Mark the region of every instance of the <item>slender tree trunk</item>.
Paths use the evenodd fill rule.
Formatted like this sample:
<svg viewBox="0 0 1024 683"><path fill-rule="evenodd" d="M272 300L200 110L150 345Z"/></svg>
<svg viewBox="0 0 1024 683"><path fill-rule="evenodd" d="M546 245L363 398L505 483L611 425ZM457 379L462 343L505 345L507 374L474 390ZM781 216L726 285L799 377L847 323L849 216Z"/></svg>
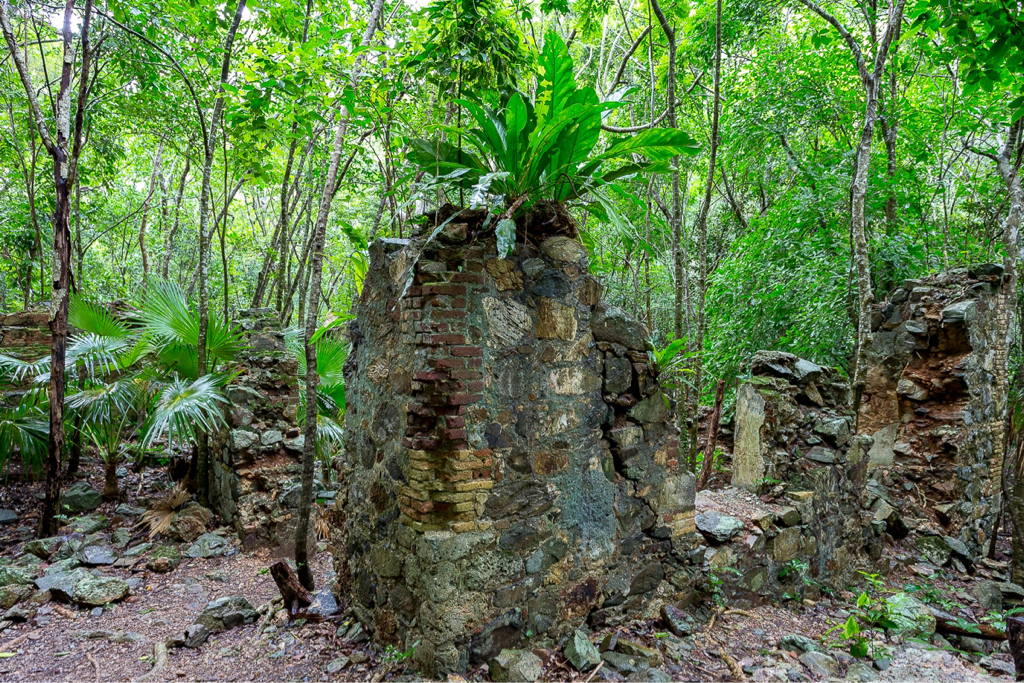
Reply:
<svg viewBox="0 0 1024 683"><path fill-rule="evenodd" d="M108 455L104 462L105 466L105 480L104 487L101 493L104 500L116 500L120 498L119 482L117 476L117 469L121 463L120 458L113 455Z"/></svg>
<svg viewBox="0 0 1024 683"><path fill-rule="evenodd" d="M207 341L209 322L209 237L208 233L209 216L212 199L211 176L218 130L223 110L224 97L218 96L215 100L208 133L204 141L204 157L199 214L199 307L200 321L198 339L198 374L202 376L208 372ZM244 12L246 0L239 0L232 23L226 36L218 93L222 95L228 79L233 42ZM197 473L200 502L206 503L208 495L209 461L206 433L199 433L197 440Z"/></svg>
<svg viewBox="0 0 1024 683"><path fill-rule="evenodd" d="M703 490L709 481L714 460L715 451L719 435L724 395L725 380L718 379L714 404L710 422L702 469L697 484L697 491Z"/></svg>
<svg viewBox="0 0 1024 683"><path fill-rule="evenodd" d="M672 160L671 190L672 194L671 215L670 219L671 227L674 291L673 320L673 334L676 339L683 338L683 272L680 187L679 156L675 155ZM670 25L657 0L652 0L651 5L668 43L668 63L666 95L667 99L667 124L669 128L677 128L676 107L676 38L674 28Z"/></svg>
<svg viewBox="0 0 1024 683"><path fill-rule="evenodd" d="M45 495L39 530L40 537L53 535L56 530L56 513L61 490L61 461L65 442L64 421L65 368L71 269L70 187L75 181L70 173L80 152L82 112L84 108L84 97L79 97L74 139L71 138L71 81L76 59L71 22L74 11L74 0L66 0L61 34L63 50L62 68L55 114L55 136L51 137L36 96L30 73L18 50L17 42L10 19L8 0L0 0L0 28L29 101L34 120L44 146L54 161L55 207L53 226L53 274L50 317L51 341L51 359L49 392L50 424L46 471ZM82 79L88 79L90 50L88 39L93 1L87 0L82 25Z"/></svg>
<svg viewBox="0 0 1024 683"><path fill-rule="evenodd" d="M158 145L154 158L147 197L142 207L140 221L139 234L138 238L142 262L143 274L143 287L148 280L149 272L148 250L146 244L146 227L150 203L153 195L156 189L156 184L162 160L163 142L161 141Z"/></svg>
<svg viewBox="0 0 1024 683"><path fill-rule="evenodd" d="M169 269L174 247L174 240L180 224L180 217L182 201L187 178L190 170L191 160L188 150L186 150L185 157L185 163L176 193L173 224L167 235L162 258L161 269L161 278L167 280L169 276Z"/></svg>
<svg viewBox="0 0 1024 683"><path fill-rule="evenodd" d="M895 178L897 170L897 157L896 148L898 135L899 119L896 114L897 86L897 63L898 43L893 46L889 72L889 91L885 115L880 122L887 154L887 177L889 188L885 206L885 218L888 234L893 235L896 229L897 209L897 199L895 189ZM896 25L896 40L899 36L900 25Z"/></svg>
<svg viewBox="0 0 1024 683"><path fill-rule="evenodd" d="M1024 118L1009 126L1006 138L998 154L985 154L995 162L1000 176L1007 190L1008 208L1003 227L1004 271L999 300L1000 331L1005 333L1004 340L997 347L996 367L993 394L1008 396L1010 384L1008 360L1016 329L1014 322L1018 312L1018 275L1019 241L1024 218L1024 192L1019 171L1014 164L1018 154L1024 151ZM1012 581L1017 582L1024 580L1024 460L1018 444L1011 444L1010 449L1004 445L1006 440L993 435L997 458L1000 454L997 450L1004 450L1003 457L1013 457L1013 481L1009 498L1005 501L1013 527L1012 540ZM1017 390L1024 385L1024 368L1020 368L1015 382ZM1006 422L1013 417L1007 409ZM991 532L995 534L998 527L997 523Z"/></svg>
<svg viewBox="0 0 1024 683"><path fill-rule="evenodd" d="M719 139L721 65L721 24L722 2L717 0L716 9L713 101L711 135L709 154L709 164L704 191L704 196L697 216L695 228L698 241L697 321L694 366L694 384L696 388L691 411L695 416L703 386L703 348L706 329L706 297L708 278L708 236L707 223L712 197ZM700 424L694 419L692 426L690 460L696 463L697 431Z"/></svg>
<svg viewBox="0 0 1024 683"><path fill-rule="evenodd" d="M323 253L328 219L339 171L349 117L347 111L343 109L336 128L329 165L313 233L313 243L310 266L310 293L305 325L304 345L306 362L305 395L306 415L304 428L305 440L303 454L300 499L296 529L295 559L299 581L310 591L315 587L313 576L309 566L308 541L310 526L310 514L313 503L313 477L318 436L317 413L317 391L319 376L316 370L316 348L312 341L318 323L319 295L321 287L323 266ZM384 0L375 0L361 44L367 46L374 35L383 8ZM360 55L355 64L353 77L357 75L363 59Z"/></svg>
<svg viewBox="0 0 1024 683"><path fill-rule="evenodd" d="M859 414L860 401L866 382L866 353L871 341L870 316L874 298L871 278L867 238L866 201L872 137L878 114L878 87L891 46L901 24L906 0L896 0L890 7L887 28L879 42L871 69L865 60L861 46L856 39L842 23L811 0L798 0L834 27L846 43L856 63L865 94L865 111L861 137L856 151L855 166L850 192L851 226L854 265L856 272L858 296L857 337L853 368L854 411Z"/></svg>

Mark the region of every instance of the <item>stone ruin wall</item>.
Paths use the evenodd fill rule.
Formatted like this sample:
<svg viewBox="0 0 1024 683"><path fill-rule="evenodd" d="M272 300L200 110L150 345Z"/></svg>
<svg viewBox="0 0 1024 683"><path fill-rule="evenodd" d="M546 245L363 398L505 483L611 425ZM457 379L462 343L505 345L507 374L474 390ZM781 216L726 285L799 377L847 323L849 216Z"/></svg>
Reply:
<svg viewBox="0 0 1024 683"><path fill-rule="evenodd" d="M871 559L881 557L881 528L873 527L865 496L871 438L855 434L849 384L834 369L822 367L788 353L763 351L756 354L751 367L752 378L737 390L732 485L753 494L702 492L698 500L698 514L704 507L729 511L729 497L738 499L733 506L746 511L754 536L739 539L733 545L733 558L743 577L738 586L763 597L792 590L792 580L798 572L784 571L787 563L807 564L808 577L818 584L844 589L856 576L856 570L868 568Z"/></svg>
<svg viewBox="0 0 1024 683"><path fill-rule="evenodd" d="M49 312L45 310L27 310L6 314L0 314L0 353L22 360L33 361L50 354L51 334L49 326ZM7 391L20 389L24 390L31 382L27 381L11 385L7 379L0 379L0 390ZM16 392L6 396L8 400L17 400L19 396Z"/></svg>
<svg viewBox="0 0 1024 683"><path fill-rule="evenodd" d="M1007 405L1007 314L1001 306L1001 265L987 264L969 270L959 269L921 280L909 280L892 292L874 317L867 381L860 412L860 430L876 439L870 455L872 466L900 475L907 485L893 488L907 512L941 526L945 533L965 543L975 557L987 554L999 513L1005 413Z"/></svg>
<svg viewBox="0 0 1024 683"><path fill-rule="evenodd" d="M648 334L644 326L600 301L601 285L587 273L586 251L566 236L518 247L508 259L497 258L493 238L474 240L472 225L452 223L433 241L378 240L370 247L371 264L350 330L353 348L346 370L347 399L343 547L335 553L339 583L348 590L352 607L377 640L406 649L416 642L417 666L430 673L460 672L511 647L527 635L558 637L588 618L595 625L614 623L694 583L697 570L687 560L694 538L694 478L678 466L678 432L644 348Z"/></svg>
<svg viewBox="0 0 1024 683"><path fill-rule="evenodd" d="M299 403L298 363L294 354L288 349L275 312L269 308L241 310L236 322L245 333L248 347L238 355L233 369L240 374L226 387L225 428L211 438L210 453L211 470L210 503L225 521L233 526L246 547L272 547L286 549L294 544L295 513L299 504L298 490L304 437L300 434L297 418Z"/></svg>

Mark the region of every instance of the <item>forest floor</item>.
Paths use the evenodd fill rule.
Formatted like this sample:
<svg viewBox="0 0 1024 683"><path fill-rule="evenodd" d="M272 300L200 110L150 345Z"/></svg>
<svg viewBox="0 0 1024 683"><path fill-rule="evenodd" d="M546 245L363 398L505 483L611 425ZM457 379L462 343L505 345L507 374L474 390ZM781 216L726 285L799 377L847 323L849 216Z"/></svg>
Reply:
<svg viewBox="0 0 1024 683"><path fill-rule="evenodd" d="M267 567L281 556L270 551L241 551L236 540L222 557L186 559L170 573L157 573L138 563L134 568L95 567L92 573L131 579L134 593L123 601L93 609L31 598L14 607L21 612L0 622L0 680L23 681L58 680L80 681L419 680L400 652L386 651L360 637L344 638L351 625L344 615L316 623L289 620L270 603L279 594ZM589 634L596 644L611 633L653 649L652 662L641 662L632 674L607 668L580 673L569 664L555 643L536 642L533 649L544 664L542 680L718 680L793 681L835 677L857 680L995 681L1013 679L1013 664L1004 648L972 639L956 640L958 649L940 637L928 642L900 642L877 637L872 658L854 661L832 627L848 618L857 595L845 593L817 600L736 609L712 604L697 610L698 626L694 635L681 638L668 634L658 620L643 620ZM256 622L214 634L200 647L171 647L165 664L154 670L154 646L181 635L210 601L227 596L242 596L262 612ZM950 612L981 618L985 613L972 596L972 576L953 580L921 579L900 565L885 580L879 592L913 590L917 596ZM0 564L18 565L24 543L33 533L40 486L14 483L0 489L0 507L19 511L19 522L0 527ZM809 637L837 668L820 670L784 646L795 636ZM330 580L331 556L321 548L314 564L318 587ZM486 665L467 671L466 680L488 680ZM85 472L97 490L103 481L98 471ZM999 564L977 576L1000 579ZM97 511L118 521L112 502ZM137 474L131 473L122 485L134 493Z"/></svg>

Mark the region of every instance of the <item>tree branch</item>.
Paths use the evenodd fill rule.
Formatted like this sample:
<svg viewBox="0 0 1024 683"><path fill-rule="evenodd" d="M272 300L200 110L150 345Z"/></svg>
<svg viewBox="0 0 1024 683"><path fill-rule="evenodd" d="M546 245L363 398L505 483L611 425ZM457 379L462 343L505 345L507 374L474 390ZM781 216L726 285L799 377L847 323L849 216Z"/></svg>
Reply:
<svg viewBox="0 0 1024 683"><path fill-rule="evenodd" d="M872 78L872 74L868 72L861 48L855 37L850 32L840 21L821 7L811 0L798 0L805 6L834 27L847 44L853 55L862 80L866 85ZM906 0L900 0L902 4Z"/></svg>
<svg viewBox="0 0 1024 683"><path fill-rule="evenodd" d="M0 25L11 56L29 101L31 111L44 146L53 158L57 157L57 148L48 130L33 87L28 69L18 50L18 43L11 23L9 11L9 0L1 0L0 5Z"/></svg>

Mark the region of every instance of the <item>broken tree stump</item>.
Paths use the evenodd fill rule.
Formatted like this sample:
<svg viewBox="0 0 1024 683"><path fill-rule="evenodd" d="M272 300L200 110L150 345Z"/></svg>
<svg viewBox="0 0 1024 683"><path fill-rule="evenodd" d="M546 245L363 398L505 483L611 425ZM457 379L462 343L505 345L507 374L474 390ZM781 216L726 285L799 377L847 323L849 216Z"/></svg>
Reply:
<svg viewBox="0 0 1024 683"><path fill-rule="evenodd" d="M1018 617L1009 617L1007 620L1007 633L1010 650L1014 660L1016 672L1015 680L1020 681L1024 680L1024 618Z"/></svg>
<svg viewBox="0 0 1024 683"><path fill-rule="evenodd" d="M294 613L297 607L307 607L312 604L312 598L308 591L303 587L294 571L283 559L270 566L270 572L280 592L289 613Z"/></svg>

